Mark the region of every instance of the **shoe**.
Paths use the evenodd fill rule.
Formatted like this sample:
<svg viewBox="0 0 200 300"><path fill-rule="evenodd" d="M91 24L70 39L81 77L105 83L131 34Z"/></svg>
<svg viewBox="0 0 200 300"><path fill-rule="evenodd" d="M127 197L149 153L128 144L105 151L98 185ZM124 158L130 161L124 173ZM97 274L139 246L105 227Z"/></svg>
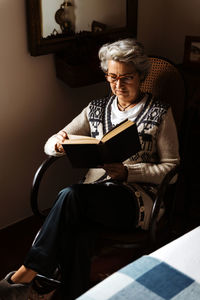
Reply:
<svg viewBox="0 0 200 300"><path fill-rule="evenodd" d="M37 274L32 283L32 287L38 294L42 295L47 294L61 287L61 282L58 280L50 278L48 278L42 275L38 274Z"/></svg>
<svg viewBox="0 0 200 300"><path fill-rule="evenodd" d="M0 281L0 300L37 300L41 299L46 300L50 300L55 292L56 289L61 285L60 281L54 280L38 274L32 282L28 284L20 284L10 283L11 278L15 271L13 271L8 274L4 279Z"/></svg>
<svg viewBox="0 0 200 300"><path fill-rule="evenodd" d="M61 286L61 282L57 280L43 276L44 275L37 274L35 278L33 279L30 292L29 291L29 296L28 300L48 300L52 299L57 289Z"/></svg>
<svg viewBox="0 0 200 300"><path fill-rule="evenodd" d="M10 272L4 279L0 281L0 300L27 300L28 298L31 286L31 284L18 284L12 283L14 284L9 283L10 280L12 276L15 272Z"/></svg>

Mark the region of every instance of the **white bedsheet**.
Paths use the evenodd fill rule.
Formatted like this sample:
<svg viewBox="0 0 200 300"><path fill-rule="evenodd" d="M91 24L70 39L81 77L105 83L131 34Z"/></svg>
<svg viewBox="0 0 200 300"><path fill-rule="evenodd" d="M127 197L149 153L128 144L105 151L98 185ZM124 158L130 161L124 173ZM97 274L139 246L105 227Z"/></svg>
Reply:
<svg viewBox="0 0 200 300"><path fill-rule="evenodd" d="M166 245L152 253L149 255L155 258L162 260L176 269L184 273L195 280L200 283L200 226L185 234L179 238Z"/></svg>

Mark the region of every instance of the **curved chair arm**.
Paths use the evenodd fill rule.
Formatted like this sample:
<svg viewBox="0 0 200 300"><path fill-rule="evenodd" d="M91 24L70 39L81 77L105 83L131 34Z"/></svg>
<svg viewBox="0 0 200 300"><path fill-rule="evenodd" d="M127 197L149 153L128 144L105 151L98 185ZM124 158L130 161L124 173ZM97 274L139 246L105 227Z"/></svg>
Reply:
<svg viewBox="0 0 200 300"><path fill-rule="evenodd" d="M170 183L170 182L175 175L178 174L178 173L180 169L180 165L176 166L167 173L158 187L158 189L153 206L151 214L150 223L149 228L150 238L153 243L156 241L156 228L158 216L160 209L161 205L163 201L166 190ZM39 166L39 167L36 172L33 180L31 192L31 207L34 214L36 216L41 217L39 218L44 219L46 218L46 214L39 209L38 200L38 195L41 182L44 175L49 167L60 158L63 156L56 157L50 156Z"/></svg>
<svg viewBox="0 0 200 300"><path fill-rule="evenodd" d="M151 240L154 241L156 240L156 227L158 216L161 206L162 202L163 202L166 191L166 190L174 176L178 174L180 170L180 165L177 165L168 172L165 176L160 184L159 183L158 189L155 200L153 206L151 214L150 223L149 229L151 237Z"/></svg>
<svg viewBox="0 0 200 300"><path fill-rule="evenodd" d="M51 156L49 156L39 167L36 172L32 183L31 196L31 207L33 212L35 216L39 216L40 218L45 219L46 215L41 211L40 210L38 204L38 196L40 184L43 176L49 167L62 156L57 157Z"/></svg>

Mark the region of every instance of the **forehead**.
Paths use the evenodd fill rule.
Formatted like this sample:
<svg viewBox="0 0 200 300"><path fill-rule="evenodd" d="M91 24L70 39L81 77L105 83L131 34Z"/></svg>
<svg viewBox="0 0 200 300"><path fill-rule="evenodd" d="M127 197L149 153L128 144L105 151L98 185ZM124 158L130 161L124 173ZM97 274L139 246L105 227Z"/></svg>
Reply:
<svg viewBox="0 0 200 300"><path fill-rule="evenodd" d="M133 64L134 63L128 63L120 62L112 60L109 60L108 63L108 73L112 73L117 75L121 75L129 73L131 73L135 72L135 68Z"/></svg>

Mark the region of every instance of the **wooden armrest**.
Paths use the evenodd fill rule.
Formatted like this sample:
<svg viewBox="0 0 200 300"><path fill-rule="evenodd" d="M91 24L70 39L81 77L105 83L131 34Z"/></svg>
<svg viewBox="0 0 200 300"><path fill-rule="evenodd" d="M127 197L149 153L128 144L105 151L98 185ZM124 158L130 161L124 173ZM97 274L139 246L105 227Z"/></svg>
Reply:
<svg viewBox="0 0 200 300"><path fill-rule="evenodd" d="M31 207L33 212L35 216L39 216L40 218L45 219L46 215L41 211L39 210L38 203L38 194L41 181L45 173L50 166L60 158L61 157L57 157L49 156L39 167L36 172L32 183L31 196Z"/></svg>
<svg viewBox="0 0 200 300"><path fill-rule="evenodd" d="M150 219L150 223L149 228L151 235L152 240L155 240L156 228L157 221L158 217L162 202L163 202L166 191L170 183L174 176L178 174L180 170L180 165L177 165L167 173L160 184L159 184L157 192L153 206Z"/></svg>

